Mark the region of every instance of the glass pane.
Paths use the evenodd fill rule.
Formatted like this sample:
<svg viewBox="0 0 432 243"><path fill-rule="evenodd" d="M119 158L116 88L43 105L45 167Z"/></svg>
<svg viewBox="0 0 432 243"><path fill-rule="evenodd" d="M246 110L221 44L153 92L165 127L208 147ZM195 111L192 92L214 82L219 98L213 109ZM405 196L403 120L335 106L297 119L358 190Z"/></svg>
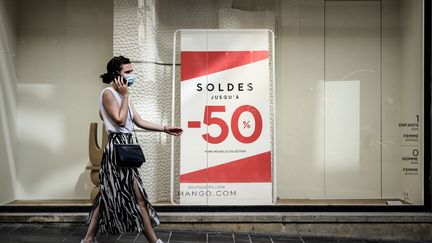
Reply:
<svg viewBox="0 0 432 243"><path fill-rule="evenodd" d="M422 119L423 104L422 75L422 1L400 1L387 0L381 1L281 1L281 22L278 35L278 77L277 104L278 124L286 124L285 128L278 127L278 176L278 194L281 203L342 204L423 204Z"/></svg>
<svg viewBox="0 0 432 243"><path fill-rule="evenodd" d="M104 72L107 61L112 57L113 35L113 1L72 1L62 0L58 1L44 0L39 1L23 0L0 0L0 7L0 124L0 182L1 186L0 203L26 204L37 205L44 204L89 205L91 192L98 189L93 182L97 177L90 178L88 147L90 123L100 120L97 110L99 94L103 85L98 76Z"/></svg>
<svg viewBox="0 0 432 243"><path fill-rule="evenodd" d="M117 0L110 4L103 0L39 0L0 0L0 64L0 153L1 203L28 203L32 200L49 200L35 203L75 203L88 205L98 190L98 173L101 150L94 141L102 132L89 131L89 123L100 121L97 110L99 94L103 86L97 76L105 71L106 62L114 55L129 56L138 79L131 89L131 97L143 118L158 124L181 124L183 112L182 75L187 63L193 63L192 57L182 57L182 30L205 30L206 55L217 50L208 48L208 43L214 41L214 46L221 46L223 41L207 34L213 30L224 30L233 33L249 30L271 30L275 35L275 47L269 34L269 53L276 52L274 64L272 54L264 65L269 66L269 91L269 104L256 104L269 107L269 122L264 121L262 130L270 135L270 149L256 148L257 153L271 151L273 196L277 197L276 204L369 205L401 204L424 205L424 132L423 110L424 95L423 84L423 0L359 0L355 1L327 0L231 0L180 0ZM217 136L223 130L215 125L205 125L204 119L222 118L228 128L227 141L250 136L257 123L253 109L239 110L233 135L232 117L239 105L227 109L233 102L227 102L225 111L210 112L201 106L191 107L191 122L199 122L200 130L196 130L197 140L180 139L141 130L137 134L148 160L140 169L142 179L151 201L156 204L181 203L180 176L190 171L183 171L179 162L185 157L180 146L186 145L197 150L221 150L223 143L202 143L205 132ZM208 91L207 84L213 83L228 87L228 81L235 87L257 77L254 69L229 81L212 80L208 74L202 81L203 102L210 106L220 105L213 98L232 94L227 91ZM210 177L228 179L230 175L213 169L221 162L237 161L234 152L227 156L206 153L202 160L207 181L211 167ZM219 182L211 185L230 195L234 191L225 184ZM208 186L198 190L203 196L203 205L211 204L207 199ZM211 62L207 55L204 61L196 61L207 69ZM233 152L251 149L247 143L243 148L239 142ZM246 45L234 40L235 52ZM237 204L249 204L238 199Z"/></svg>

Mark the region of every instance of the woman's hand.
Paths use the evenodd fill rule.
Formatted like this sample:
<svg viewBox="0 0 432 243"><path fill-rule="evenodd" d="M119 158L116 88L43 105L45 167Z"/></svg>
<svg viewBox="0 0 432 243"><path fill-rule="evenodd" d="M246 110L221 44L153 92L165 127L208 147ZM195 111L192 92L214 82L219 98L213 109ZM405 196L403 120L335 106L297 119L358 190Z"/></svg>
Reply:
<svg viewBox="0 0 432 243"><path fill-rule="evenodd" d="M124 76L118 76L118 77L114 79L114 87L121 96L123 96L123 97L128 95L128 88L127 81L125 84L123 77Z"/></svg>
<svg viewBox="0 0 432 243"><path fill-rule="evenodd" d="M183 129L180 127L176 127L164 126L164 132L169 134L171 135L178 136L182 134L183 133Z"/></svg>

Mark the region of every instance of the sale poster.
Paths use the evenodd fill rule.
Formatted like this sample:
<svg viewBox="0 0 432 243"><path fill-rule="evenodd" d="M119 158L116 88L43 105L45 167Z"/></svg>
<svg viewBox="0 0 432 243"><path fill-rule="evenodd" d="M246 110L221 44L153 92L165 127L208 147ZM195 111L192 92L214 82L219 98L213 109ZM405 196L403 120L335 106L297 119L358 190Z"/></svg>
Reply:
<svg viewBox="0 0 432 243"><path fill-rule="evenodd" d="M184 130L181 140L180 175L180 204L217 205L244 205L248 204L259 205L272 203L272 166L270 125L270 97L269 34L267 30L182 30L181 35L181 126Z"/></svg>

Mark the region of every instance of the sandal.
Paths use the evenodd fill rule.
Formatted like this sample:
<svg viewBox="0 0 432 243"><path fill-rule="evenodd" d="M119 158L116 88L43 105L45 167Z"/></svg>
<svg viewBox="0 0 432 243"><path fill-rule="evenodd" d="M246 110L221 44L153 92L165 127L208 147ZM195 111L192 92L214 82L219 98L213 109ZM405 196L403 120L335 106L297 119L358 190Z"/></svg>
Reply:
<svg viewBox="0 0 432 243"><path fill-rule="evenodd" d="M91 243L97 243L99 242L95 239L94 241L90 242ZM83 238L80 243L86 243Z"/></svg>

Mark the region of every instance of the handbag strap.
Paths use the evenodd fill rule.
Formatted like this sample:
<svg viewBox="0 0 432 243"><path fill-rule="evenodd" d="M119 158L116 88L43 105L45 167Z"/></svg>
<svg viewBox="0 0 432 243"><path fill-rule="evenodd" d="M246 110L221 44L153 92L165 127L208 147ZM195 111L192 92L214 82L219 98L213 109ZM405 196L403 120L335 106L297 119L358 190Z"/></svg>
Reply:
<svg viewBox="0 0 432 243"><path fill-rule="evenodd" d="M131 120L133 127L132 131L134 132L135 138L136 143L139 144L139 141L138 141L136 132L135 127L131 113L132 113L131 108L130 110L130 105L128 108L129 116L131 119Z"/></svg>

